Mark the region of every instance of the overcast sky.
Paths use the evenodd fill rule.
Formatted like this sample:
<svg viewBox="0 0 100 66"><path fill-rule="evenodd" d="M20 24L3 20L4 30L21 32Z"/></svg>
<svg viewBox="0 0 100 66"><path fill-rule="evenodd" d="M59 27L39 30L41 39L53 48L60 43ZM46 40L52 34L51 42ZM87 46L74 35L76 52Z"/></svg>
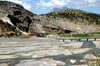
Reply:
<svg viewBox="0 0 100 66"><path fill-rule="evenodd" d="M41 14L49 12L52 8L57 7L58 8L65 7L73 9L80 9L88 12L92 12L95 13L100 14L100 0L7 0L10 1L17 3L18 3L24 6L24 8L25 8L32 12L36 14Z"/></svg>

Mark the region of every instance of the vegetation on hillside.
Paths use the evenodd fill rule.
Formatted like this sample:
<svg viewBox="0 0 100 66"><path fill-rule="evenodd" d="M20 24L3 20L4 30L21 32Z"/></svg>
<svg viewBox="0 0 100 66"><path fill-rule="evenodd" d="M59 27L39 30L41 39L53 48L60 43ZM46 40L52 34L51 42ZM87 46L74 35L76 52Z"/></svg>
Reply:
<svg viewBox="0 0 100 66"><path fill-rule="evenodd" d="M16 29L17 28L7 23L4 23L0 18L0 37L5 36L3 37L8 37L21 36L23 34L21 32Z"/></svg>
<svg viewBox="0 0 100 66"><path fill-rule="evenodd" d="M100 32L92 32L92 33L80 34L64 34L66 33L62 34L59 34L60 37L88 37L95 38L99 38L100 36Z"/></svg>
<svg viewBox="0 0 100 66"><path fill-rule="evenodd" d="M58 17L63 18L65 18L69 20L77 23L78 22L82 22L86 24L96 24L96 25L100 24L100 15L86 12L81 10L69 9L60 11L56 12L52 12L47 14L45 14L46 17L50 18L55 19ZM40 15L43 16L45 15L43 14Z"/></svg>

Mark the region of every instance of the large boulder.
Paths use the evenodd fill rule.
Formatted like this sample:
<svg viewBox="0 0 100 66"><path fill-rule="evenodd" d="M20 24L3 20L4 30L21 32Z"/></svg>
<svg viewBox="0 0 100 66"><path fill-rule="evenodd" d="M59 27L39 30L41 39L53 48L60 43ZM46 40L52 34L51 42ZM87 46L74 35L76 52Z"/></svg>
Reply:
<svg viewBox="0 0 100 66"><path fill-rule="evenodd" d="M32 23L30 26L30 28L29 33L31 34L34 33L32 34L37 33L46 33L44 30L42 25L37 23Z"/></svg>

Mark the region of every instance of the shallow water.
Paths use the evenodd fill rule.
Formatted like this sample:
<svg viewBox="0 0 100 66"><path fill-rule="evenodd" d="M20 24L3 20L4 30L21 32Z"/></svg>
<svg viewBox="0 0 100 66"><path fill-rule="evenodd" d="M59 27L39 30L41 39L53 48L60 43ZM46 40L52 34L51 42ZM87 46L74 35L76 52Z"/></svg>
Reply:
<svg viewBox="0 0 100 66"><path fill-rule="evenodd" d="M77 60L74 64L74 65L77 64L75 65L82 64L80 61L82 58L83 60L84 55L89 54L93 54L97 53L97 55L100 51L100 49L96 48L96 45L91 41L85 41L82 46L82 47L79 48L89 48L93 49L93 50L82 53L70 55L67 55L57 56L53 59L61 61L66 63L66 65L64 66L68 66L73 65L70 61L70 59L74 59ZM84 64L84 63L83 62L83 64Z"/></svg>
<svg viewBox="0 0 100 66"><path fill-rule="evenodd" d="M9 58L9 59L7 59L5 58L5 59L0 59L0 64L2 64L2 63L7 63L8 64L8 66L15 66L16 64L19 64L20 62L24 60L41 60L41 59L45 59L45 58L53 58L54 60L61 61L67 64L64 66L79 65L79 64L85 64L85 62L81 62L80 60L83 60L83 58L86 54L90 54L91 53L95 55L95 53L99 53L100 49L96 48L96 45L92 41L80 41L80 42L83 42L82 46L80 48L76 48L76 49L85 49L85 48L90 48L94 50L90 50L82 53L84 53L70 54L70 55L60 54L60 55L48 55L48 56L44 56L44 57L37 57L37 58L34 58L32 57L33 56L33 54L35 55L36 54L36 52L44 51L45 50L47 51L48 50L49 51L49 50L62 50L61 48L55 48L55 49L52 49L50 48L50 49L44 49L40 47L44 47L45 45L54 47L58 45L60 46L60 43L59 44L58 43L53 44L54 42L51 42L51 44L48 44L48 43L46 44L45 43L44 44L42 43L40 45L37 45L36 44L34 45L34 44L31 44L31 45L29 44L29 45L26 45L27 47L29 48L29 47L32 47L33 46L33 48L31 50L26 50L26 51L16 51L11 53L6 53L6 54L4 54L2 53L2 54L0 54L0 57L2 55L6 56L6 55L16 55L16 54L24 54L24 53L26 54L30 52L33 52L34 53L28 56L22 56L22 55L19 56L15 58ZM16 46L20 49L20 48L24 48L25 47L25 45L23 45L20 47L20 43L19 46L16 45L16 46L13 47L13 46L11 48L13 48L13 49L16 48ZM70 62L71 59L73 59L77 61L75 63ZM65 45L65 43L63 43L61 45ZM73 49L73 48L68 48L68 51L69 49ZM37 47L37 49L34 49L35 47ZM4 48L7 48L7 47L4 47ZM63 50L66 50L66 49L63 49ZM46 40L47 43L47 40ZM42 52L41 52L40 55ZM60 53L60 52L57 52ZM62 52L64 52L62 51ZM35 62L33 61L33 62ZM32 40L31 40L32 41ZM45 41L45 40L44 41ZM50 42L50 41L49 42ZM27 43L26 43L27 44ZM38 43L39 44L39 43ZM44 45L45 44L45 45ZM40 45L41 45L41 46ZM29 46L29 47L28 47ZM10 47L9 47L10 48ZM75 48L74 49L75 49ZM60 65L59 66L60 66Z"/></svg>

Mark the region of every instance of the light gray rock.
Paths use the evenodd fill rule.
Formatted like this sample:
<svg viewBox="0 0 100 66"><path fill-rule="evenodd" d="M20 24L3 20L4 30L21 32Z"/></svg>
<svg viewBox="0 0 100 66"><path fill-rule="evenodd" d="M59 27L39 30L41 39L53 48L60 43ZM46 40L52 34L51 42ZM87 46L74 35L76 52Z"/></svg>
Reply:
<svg viewBox="0 0 100 66"><path fill-rule="evenodd" d="M31 27L32 26L31 28L36 32L34 33L45 33L47 32L43 31L43 26L40 24L36 23L32 23Z"/></svg>
<svg viewBox="0 0 100 66"><path fill-rule="evenodd" d="M0 65L1 66L9 66L5 63L1 64Z"/></svg>
<svg viewBox="0 0 100 66"><path fill-rule="evenodd" d="M99 50L100 50L98 46L98 45L92 48L92 47L87 48L85 45L84 48L81 48L82 45L86 43L86 44L91 45L86 42L79 42L75 41L73 42L69 41L63 42L62 41L51 38L38 38L24 39L8 38L1 37L3 38L1 38L0 39L0 66L7 66L8 63L8 65L23 66L29 66L27 65L32 66L65 66L67 65L76 66L74 65L79 66L86 66L85 60L83 59L88 59L92 60L92 57L95 61L96 59L96 58L100 59L99 55L98 57L96 57L96 56L91 53L93 53L97 52L98 55ZM95 41L94 43L98 42L99 44L100 42L100 41ZM70 48L66 48L64 47L69 47L70 45ZM90 41L89 43L91 43Z"/></svg>

